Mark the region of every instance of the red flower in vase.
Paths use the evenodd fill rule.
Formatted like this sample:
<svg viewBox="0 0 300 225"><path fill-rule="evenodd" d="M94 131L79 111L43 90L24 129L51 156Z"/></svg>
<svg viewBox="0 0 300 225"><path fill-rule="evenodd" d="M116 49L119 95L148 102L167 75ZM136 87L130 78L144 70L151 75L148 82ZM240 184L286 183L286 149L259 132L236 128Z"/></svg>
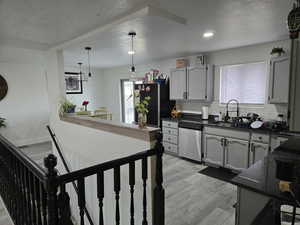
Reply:
<svg viewBox="0 0 300 225"><path fill-rule="evenodd" d="M89 103L89 101L83 101L82 105L85 106L87 106Z"/></svg>

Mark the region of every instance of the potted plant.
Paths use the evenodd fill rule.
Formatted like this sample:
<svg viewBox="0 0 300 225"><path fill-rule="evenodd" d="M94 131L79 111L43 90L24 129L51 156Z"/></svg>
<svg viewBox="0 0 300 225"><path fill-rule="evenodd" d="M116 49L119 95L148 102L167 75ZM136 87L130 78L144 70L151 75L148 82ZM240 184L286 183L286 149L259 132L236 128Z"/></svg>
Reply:
<svg viewBox="0 0 300 225"><path fill-rule="evenodd" d="M270 54L271 54L271 56L275 57L279 57L286 52L282 49L284 48L274 47L276 48L273 48Z"/></svg>
<svg viewBox="0 0 300 225"><path fill-rule="evenodd" d="M148 108L149 103L151 99L149 96L147 97L146 97L140 102L135 104L135 108L138 114L138 124L140 128L144 128L146 126L147 120L147 115L149 111Z"/></svg>
<svg viewBox="0 0 300 225"><path fill-rule="evenodd" d="M6 127L6 125L5 120L7 119L0 117L0 129L2 127Z"/></svg>
<svg viewBox="0 0 300 225"><path fill-rule="evenodd" d="M75 111L76 105L75 105L68 100L66 99L65 99L61 101L60 104L59 110L59 114L62 115L66 113L74 113Z"/></svg>
<svg viewBox="0 0 300 225"><path fill-rule="evenodd" d="M83 101L82 105L83 107L84 105L85 111L87 111L87 107L89 103L89 101Z"/></svg>

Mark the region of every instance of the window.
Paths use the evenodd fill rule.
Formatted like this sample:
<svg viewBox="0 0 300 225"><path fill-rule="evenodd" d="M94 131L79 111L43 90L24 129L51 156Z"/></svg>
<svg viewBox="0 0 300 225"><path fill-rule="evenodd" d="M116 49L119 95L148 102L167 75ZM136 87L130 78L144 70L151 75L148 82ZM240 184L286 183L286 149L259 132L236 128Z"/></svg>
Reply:
<svg viewBox="0 0 300 225"><path fill-rule="evenodd" d="M133 123L134 121L134 103L133 92L134 82L129 80L121 80L121 88L122 92L121 96L122 112L122 121L125 123Z"/></svg>
<svg viewBox="0 0 300 225"><path fill-rule="evenodd" d="M134 84L141 84L144 82L141 80L133 81L126 79L122 79L121 82L121 94L122 114L122 122L126 123L130 123L129 124L134 122L135 111L134 106L134 98L133 96Z"/></svg>
<svg viewBox="0 0 300 225"><path fill-rule="evenodd" d="M227 103L231 99L237 99L240 103L249 104L264 104L265 102L266 91L267 81L266 62L260 62L258 63L251 63L238 65L222 66L220 69L220 103Z"/></svg>

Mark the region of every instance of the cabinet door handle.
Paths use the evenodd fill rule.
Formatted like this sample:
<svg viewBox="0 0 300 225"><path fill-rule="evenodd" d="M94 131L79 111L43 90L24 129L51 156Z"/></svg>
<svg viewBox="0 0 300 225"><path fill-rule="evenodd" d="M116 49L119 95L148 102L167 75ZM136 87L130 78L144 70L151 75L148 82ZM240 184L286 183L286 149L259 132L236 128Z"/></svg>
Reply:
<svg viewBox="0 0 300 225"><path fill-rule="evenodd" d="M254 152L255 150L254 142L253 144L252 142L250 148L251 152Z"/></svg>
<svg viewBox="0 0 300 225"><path fill-rule="evenodd" d="M222 138L221 139L221 146L224 147L224 140L226 139Z"/></svg>

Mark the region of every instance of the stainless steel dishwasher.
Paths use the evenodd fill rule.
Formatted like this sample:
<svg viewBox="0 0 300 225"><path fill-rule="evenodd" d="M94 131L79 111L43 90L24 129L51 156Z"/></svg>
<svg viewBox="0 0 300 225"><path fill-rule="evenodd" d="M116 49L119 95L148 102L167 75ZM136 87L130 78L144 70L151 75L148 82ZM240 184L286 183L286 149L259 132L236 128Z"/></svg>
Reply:
<svg viewBox="0 0 300 225"><path fill-rule="evenodd" d="M200 162L202 161L202 152L201 148L202 142L202 124L195 121L180 121L179 126L179 156L185 158L186 158Z"/></svg>

